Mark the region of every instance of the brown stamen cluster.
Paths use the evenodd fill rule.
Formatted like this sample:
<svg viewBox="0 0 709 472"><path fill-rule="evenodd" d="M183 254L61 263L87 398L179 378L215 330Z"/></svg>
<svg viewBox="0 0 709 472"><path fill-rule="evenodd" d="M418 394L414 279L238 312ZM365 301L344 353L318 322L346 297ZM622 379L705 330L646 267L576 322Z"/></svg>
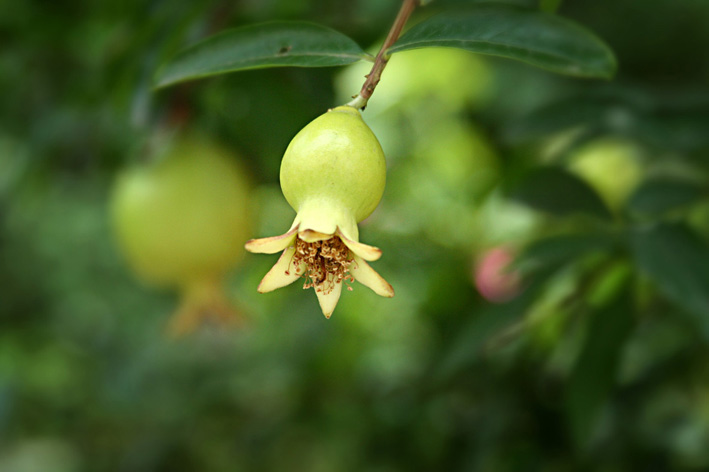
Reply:
<svg viewBox="0 0 709 472"><path fill-rule="evenodd" d="M336 283L351 282L355 279L348 273L353 260L350 256L349 249L338 236L334 236L330 239L308 243L296 237L295 248L296 250L291 263L295 265L297 272L303 263L306 271L303 275L306 279L303 289L314 287L316 291L328 294L332 291Z"/></svg>

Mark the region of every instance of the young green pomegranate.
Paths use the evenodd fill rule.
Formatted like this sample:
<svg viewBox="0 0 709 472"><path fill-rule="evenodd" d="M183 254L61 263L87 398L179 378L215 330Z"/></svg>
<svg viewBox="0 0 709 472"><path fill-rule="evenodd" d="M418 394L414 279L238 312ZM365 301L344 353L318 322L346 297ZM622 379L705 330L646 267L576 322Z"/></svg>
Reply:
<svg viewBox="0 0 709 472"><path fill-rule="evenodd" d="M287 285L301 277L305 278L304 288L314 288L324 315L329 319L340 297L343 283L357 280L381 296L390 297L394 295L393 288L365 262L377 260L382 252L377 248L360 243L357 224L370 215L378 205L384 191L386 172L384 155L378 140L362 119L360 112L353 107L342 106L331 110L312 121L293 138L282 159L280 177L283 194L297 215L289 230L281 236L251 240L245 244L249 252L270 254L283 251L278 261L262 280L258 288L258 292L265 293Z"/></svg>
<svg viewBox="0 0 709 472"><path fill-rule="evenodd" d="M119 244L130 265L141 279L154 286L177 287L181 292L181 304L168 327L175 336L190 332L206 319L222 322L232 322L238 319L223 291L223 280L226 273L236 265L243 253L243 244L250 230L248 182L232 154L204 137L191 137L175 139L154 162L129 168L120 175L113 190L111 211L115 230Z"/></svg>

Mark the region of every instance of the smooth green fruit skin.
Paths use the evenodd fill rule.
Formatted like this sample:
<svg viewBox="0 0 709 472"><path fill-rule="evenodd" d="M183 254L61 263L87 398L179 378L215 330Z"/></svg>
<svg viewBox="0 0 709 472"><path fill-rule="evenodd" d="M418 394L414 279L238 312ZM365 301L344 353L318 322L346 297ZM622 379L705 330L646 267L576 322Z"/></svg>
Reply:
<svg viewBox="0 0 709 472"><path fill-rule="evenodd" d="M118 241L131 266L142 279L156 285L188 285L194 281L208 277L220 276L235 265L243 252L243 245L250 232L248 181L232 155L227 151L203 138L192 138L178 140L161 160L151 165L142 165L128 170L119 176L112 194L112 217Z"/></svg>
<svg viewBox="0 0 709 472"><path fill-rule="evenodd" d="M289 204L299 213L304 206L337 207L348 213L359 223L374 211L382 197L386 179L386 165L383 151L376 137L363 120L359 111L353 107L341 106L327 112L304 127L293 139L286 150L281 164L280 177L282 191Z"/></svg>

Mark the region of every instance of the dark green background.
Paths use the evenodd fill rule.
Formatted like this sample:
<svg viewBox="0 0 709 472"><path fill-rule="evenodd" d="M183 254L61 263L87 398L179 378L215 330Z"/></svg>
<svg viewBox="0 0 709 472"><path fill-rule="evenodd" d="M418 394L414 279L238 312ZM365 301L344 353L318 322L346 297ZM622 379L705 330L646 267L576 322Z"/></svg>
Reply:
<svg viewBox="0 0 709 472"><path fill-rule="evenodd" d="M472 56L466 72L455 72L436 83L431 72L396 78L398 56L394 56L364 116L388 153L389 184L380 208L361 228L362 241L382 247L385 256L373 265L398 291L394 300L381 299L357 283L327 322L320 314L314 294L293 286L262 296L254 289L277 256L248 255L229 280L229 295L251 320L249 329L227 333L208 327L185 340L166 340L163 329L176 303L175 294L143 287L130 274L115 246L106 207L113 178L121 168L143 158L151 135L179 121L234 150L252 174L257 237L281 234L294 217L277 189L279 160L291 137L310 120L357 91L357 77L343 68L247 71L151 92L154 70L181 48L225 28L274 19L312 20L341 31L375 52L399 6L395 1L66 1L0 2L0 471L393 471L428 470L505 471L626 471L707 470L709 466L709 178L709 2L698 0L565 0L557 12L597 32L617 53L620 69L614 81L573 80L506 60ZM610 141L631 148L641 176L628 198L611 204L575 173L573 160L585 147ZM485 302L470 276L475 260L498 245L516 251L525 290L506 305ZM412 17L418 22L433 11L473 2L437 0ZM602 172L613 183L626 170L621 167ZM537 1L509 1L536 9Z"/></svg>

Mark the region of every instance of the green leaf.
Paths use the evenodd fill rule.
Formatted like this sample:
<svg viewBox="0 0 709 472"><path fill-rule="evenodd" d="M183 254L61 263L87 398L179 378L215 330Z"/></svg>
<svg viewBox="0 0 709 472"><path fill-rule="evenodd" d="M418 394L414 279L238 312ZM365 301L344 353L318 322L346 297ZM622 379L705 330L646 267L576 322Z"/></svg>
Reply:
<svg viewBox="0 0 709 472"><path fill-rule="evenodd" d="M709 340L709 246L688 228L680 224L663 224L646 229L638 229L631 236L631 243L637 267L649 278L654 281L660 291L667 297L692 316L692 320L705 337Z"/></svg>
<svg viewBox="0 0 709 472"><path fill-rule="evenodd" d="M616 100L595 96L582 96L560 100L541 107L522 117L509 122L506 126L505 136L513 142L522 142L547 137L552 134L562 131L580 127L595 134L609 132L618 133L637 121L637 113L632 107ZM621 131L620 127L626 127Z"/></svg>
<svg viewBox="0 0 709 472"><path fill-rule="evenodd" d="M692 109L686 108L659 113L655 116L649 116L639 123L641 136L653 144L674 151L681 150L687 152L706 151L709 146L709 108L705 106Z"/></svg>
<svg viewBox="0 0 709 472"><path fill-rule="evenodd" d="M477 360L484 348L486 343L494 336L515 323L523 317L552 273L552 270L537 276L520 296L506 303L497 305L491 305L480 313L476 313L475 317L460 329L460 333L455 338L445 353L437 369L434 380L438 382L444 382Z"/></svg>
<svg viewBox="0 0 709 472"><path fill-rule="evenodd" d="M621 87L594 91L557 101L538 108L530 113L508 123L505 130L505 137L514 142L522 142L545 137L564 130L581 128L588 134L611 134L630 137L658 148L678 152L697 153L699 158L709 152L709 107L703 104L682 106L664 103L656 98L643 93ZM696 101L707 100L700 97Z"/></svg>
<svg viewBox="0 0 709 472"><path fill-rule="evenodd" d="M528 247L515 261L513 267L523 274L527 274L550 268L557 268L592 253L611 250L617 242L612 236L604 234L573 234L548 237L535 242Z"/></svg>
<svg viewBox="0 0 709 472"><path fill-rule="evenodd" d="M511 192L511 197L533 208L550 213L557 216L565 216L573 214L585 214L605 218L610 218L610 212L596 192L584 181L560 167L548 166L535 169L526 175Z"/></svg>
<svg viewBox="0 0 709 472"><path fill-rule="evenodd" d="M350 38L334 30L320 25L304 22L287 22L279 21L253 25L225 31L198 43L182 51L159 71L155 80L157 88L189 80L242 70L282 66L311 67L335 66L349 64L367 57L366 53Z"/></svg>
<svg viewBox="0 0 709 472"><path fill-rule="evenodd" d="M616 60L613 53L607 45L592 33L576 23L548 13L503 4L478 4L462 11L448 11L432 17L414 26L401 37L387 52L391 54L402 51L426 47L455 47L478 53L499 56L518 60L562 74L584 77L609 78L615 74Z"/></svg>
<svg viewBox="0 0 709 472"><path fill-rule="evenodd" d="M630 290L623 290L618 297L605 307L591 313L592 317L582 350L575 364L566 388L566 409L574 439L580 448L587 446L597 426L603 409L616 382L623 347L633 327L633 308Z"/></svg>
<svg viewBox="0 0 709 472"><path fill-rule="evenodd" d="M659 214L685 206L695 202L703 196L704 192L701 186L695 183L673 179L664 178L662 179L655 179L644 182L634 193L630 198L628 204L629 210L636 213L645 214Z"/></svg>
<svg viewBox="0 0 709 472"><path fill-rule="evenodd" d="M563 0L539 0L539 6L542 11L553 13L557 11L561 4Z"/></svg>

